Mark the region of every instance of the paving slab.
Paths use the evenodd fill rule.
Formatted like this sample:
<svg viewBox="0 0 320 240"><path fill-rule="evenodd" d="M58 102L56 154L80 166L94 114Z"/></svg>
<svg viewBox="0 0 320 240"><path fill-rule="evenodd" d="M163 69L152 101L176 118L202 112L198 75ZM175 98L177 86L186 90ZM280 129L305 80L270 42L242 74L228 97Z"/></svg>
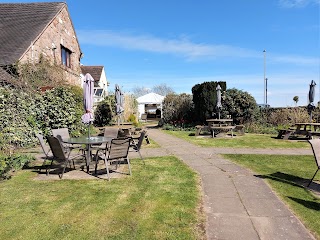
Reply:
<svg viewBox="0 0 320 240"><path fill-rule="evenodd" d="M209 213L218 213L231 214L239 216L247 216L247 212L242 203L239 197L240 196L234 196L232 197L213 197L209 198L209 197L206 198L207 204L209 209L208 210Z"/></svg>
<svg viewBox="0 0 320 240"><path fill-rule="evenodd" d="M237 190L237 191L241 198L267 198L274 197L274 193L266 183L261 179L254 176L233 176L233 181Z"/></svg>
<svg viewBox="0 0 320 240"><path fill-rule="evenodd" d="M275 218L263 217L253 217L251 218L257 232L258 232L260 239L264 240L275 239L284 240L299 239L303 240L314 239L314 237L310 235L305 234L305 232L299 230L304 227L299 220L298 222L297 217L291 216L287 217L279 217Z"/></svg>
<svg viewBox="0 0 320 240"><path fill-rule="evenodd" d="M269 196L271 197L265 198L253 198L249 197L245 198L242 198L242 201L247 210L249 216L260 217L277 217L294 216L291 212L280 200L275 197Z"/></svg>
<svg viewBox="0 0 320 240"><path fill-rule="evenodd" d="M238 240L242 239L251 240L261 240L249 217L227 214L214 214L208 213L208 217L207 230L208 239L215 239Z"/></svg>
<svg viewBox="0 0 320 240"><path fill-rule="evenodd" d="M215 180L212 179L212 176L208 175L206 175L202 177L203 189L205 196L207 196L211 198L218 197L224 197L229 198L233 197L234 198L239 197L237 192L232 182L232 180L226 177L217 179ZM225 182L222 185L221 182Z"/></svg>
<svg viewBox="0 0 320 240"><path fill-rule="evenodd" d="M201 172L201 176L204 176L209 174L210 175L218 176L224 173L221 173L221 170L216 167L212 165L208 165L202 166L203 165L197 166L194 165L192 168L199 173Z"/></svg>
<svg viewBox="0 0 320 240"><path fill-rule="evenodd" d="M224 172L230 175L239 175L243 176L248 175L250 174L248 170L243 168L238 165L232 163L228 163L224 164L215 164L215 166L222 170Z"/></svg>

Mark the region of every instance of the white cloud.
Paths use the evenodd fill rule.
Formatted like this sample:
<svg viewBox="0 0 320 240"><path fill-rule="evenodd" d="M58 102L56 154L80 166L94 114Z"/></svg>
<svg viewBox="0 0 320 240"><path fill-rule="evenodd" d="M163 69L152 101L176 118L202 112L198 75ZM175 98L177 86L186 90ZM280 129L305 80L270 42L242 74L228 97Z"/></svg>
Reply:
<svg viewBox="0 0 320 240"><path fill-rule="evenodd" d="M279 0L279 6L283 7L284 8L300 8L305 7L309 5L316 4L320 4L320 0Z"/></svg>
<svg viewBox="0 0 320 240"><path fill-rule="evenodd" d="M283 56L277 55L271 55L270 59L271 59L272 62L276 62L293 64L302 65L316 65L320 63L320 58L315 58L299 56L287 55L281 55Z"/></svg>
<svg viewBox="0 0 320 240"><path fill-rule="evenodd" d="M242 58L261 59L262 55L262 51L258 51L229 45L219 44L213 44L195 43L184 37L180 39L169 39L159 38L149 35L137 35L120 32L109 31L105 30L81 30L77 32L81 44L115 47L124 49L141 51L164 54L169 54L184 58L188 61L203 60L208 60L226 58ZM319 59L299 56L279 55L271 54L268 57L268 61L304 65L314 65L319 64Z"/></svg>
<svg viewBox="0 0 320 240"><path fill-rule="evenodd" d="M259 52L237 47L226 45L212 45L200 43L194 43L185 38L179 39L168 39L158 38L148 35L135 35L126 33L122 33L110 31L98 30L83 31L79 30L78 34L81 44L91 44L103 46L108 46L124 48L124 49L137 50L159 53L170 54L181 56L189 60L193 60L201 58L233 57L259 57Z"/></svg>

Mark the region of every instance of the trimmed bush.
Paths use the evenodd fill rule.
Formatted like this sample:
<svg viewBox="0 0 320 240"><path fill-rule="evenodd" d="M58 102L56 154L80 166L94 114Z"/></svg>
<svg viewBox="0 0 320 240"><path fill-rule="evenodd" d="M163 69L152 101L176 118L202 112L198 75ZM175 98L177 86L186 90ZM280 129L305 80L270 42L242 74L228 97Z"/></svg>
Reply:
<svg viewBox="0 0 320 240"><path fill-rule="evenodd" d="M192 89L193 98L195 113L195 115L200 123L206 123L206 119L212 118L212 114L216 112L217 112L216 106L217 104L217 97L216 88L218 84L219 84L222 89L221 90L222 96L225 90L226 92L226 82L219 81L221 82L205 82L201 84L196 84Z"/></svg>
<svg viewBox="0 0 320 240"><path fill-rule="evenodd" d="M0 180L3 179L9 179L11 176L10 172L13 171L15 171L21 169L27 164L34 160L34 157L28 155L18 154L13 154L15 155L7 156L0 156Z"/></svg>
<svg viewBox="0 0 320 240"><path fill-rule="evenodd" d="M106 126L111 124L114 116L115 116L115 100L114 95L112 95L107 97L97 105L97 107L95 110L95 116L94 125L100 127Z"/></svg>

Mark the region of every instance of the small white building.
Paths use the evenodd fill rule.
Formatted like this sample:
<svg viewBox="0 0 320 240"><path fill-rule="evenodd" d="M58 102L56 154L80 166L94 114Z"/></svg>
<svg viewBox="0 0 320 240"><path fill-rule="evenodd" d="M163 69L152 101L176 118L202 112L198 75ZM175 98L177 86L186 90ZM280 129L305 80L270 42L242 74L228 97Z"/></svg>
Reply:
<svg viewBox="0 0 320 240"><path fill-rule="evenodd" d="M162 104L165 97L155 93L149 93L145 95L138 98L137 99L138 105L139 119L141 119L142 114L147 114L148 118L161 118L162 116Z"/></svg>
<svg viewBox="0 0 320 240"><path fill-rule="evenodd" d="M84 76L87 72L88 73L93 77L94 81L94 103L95 105L99 102L103 100L108 94L108 88L109 84L107 79L105 71L104 66L83 66L82 64L81 69L82 73Z"/></svg>

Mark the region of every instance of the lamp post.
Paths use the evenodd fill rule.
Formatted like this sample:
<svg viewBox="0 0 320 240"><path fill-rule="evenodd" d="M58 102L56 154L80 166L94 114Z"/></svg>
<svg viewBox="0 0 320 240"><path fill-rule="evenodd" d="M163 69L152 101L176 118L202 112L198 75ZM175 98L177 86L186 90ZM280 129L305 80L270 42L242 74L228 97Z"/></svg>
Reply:
<svg viewBox="0 0 320 240"><path fill-rule="evenodd" d="M266 80L267 82L266 77L266 50L263 50L264 56L264 100L265 108L267 103L267 99L266 92L267 94L266 85Z"/></svg>

